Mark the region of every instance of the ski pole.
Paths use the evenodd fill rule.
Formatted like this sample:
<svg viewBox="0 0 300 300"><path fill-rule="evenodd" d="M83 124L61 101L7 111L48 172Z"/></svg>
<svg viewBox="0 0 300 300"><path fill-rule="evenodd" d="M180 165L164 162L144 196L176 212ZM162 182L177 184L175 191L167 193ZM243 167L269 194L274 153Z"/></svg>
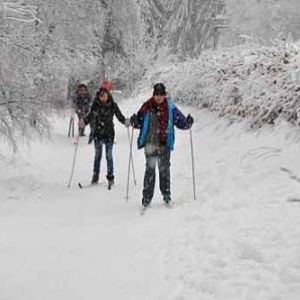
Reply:
<svg viewBox="0 0 300 300"><path fill-rule="evenodd" d="M71 173L68 185L68 188L70 188L71 182L73 177L75 166L77 151L79 143L80 134L78 133L76 144L74 153L72 166Z"/></svg>
<svg viewBox="0 0 300 300"><path fill-rule="evenodd" d="M74 115L72 118L72 137L73 139L75 134L74 133Z"/></svg>
<svg viewBox="0 0 300 300"><path fill-rule="evenodd" d="M191 151L192 167L193 184L193 190L194 200L196 200L196 194L195 177L195 170L194 157L193 140L192 133L192 129L190 129L190 143Z"/></svg>
<svg viewBox="0 0 300 300"><path fill-rule="evenodd" d="M70 117L69 123L68 136L69 138L71 136L72 124L72 117Z"/></svg>
<svg viewBox="0 0 300 300"><path fill-rule="evenodd" d="M129 190L130 174L130 170L132 155L132 151L133 137L134 127L132 127L132 137L130 141L130 147L129 160L128 165L127 182L127 187L126 198L126 202L128 202L129 196Z"/></svg>
<svg viewBox="0 0 300 300"><path fill-rule="evenodd" d="M129 128L127 128L128 136L129 143L131 155L130 160L131 160L132 170L134 181L135 186L136 184L136 180L135 171L133 159L132 150L132 142L131 142L133 139L133 133L134 131L132 126L132 133L130 138L130 135Z"/></svg>

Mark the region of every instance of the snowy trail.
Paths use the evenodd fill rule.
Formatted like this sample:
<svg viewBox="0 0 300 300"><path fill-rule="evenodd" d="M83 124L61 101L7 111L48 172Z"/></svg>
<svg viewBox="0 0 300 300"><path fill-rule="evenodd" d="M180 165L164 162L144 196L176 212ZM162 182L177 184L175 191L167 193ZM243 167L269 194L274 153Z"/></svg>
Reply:
<svg viewBox="0 0 300 300"><path fill-rule="evenodd" d="M74 148L73 142L66 137L67 120L55 121L53 142L37 143L29 150L24 150L18 166L1 164L0 185L0 299L28 300L41 299L109 299L226 300L263 300L300 299L300 204L288 202L288 197L300 197L300 185L279 167L291 169L296 175L300 173L299 145L292 139L298 132L283 125L274 129L265 129L257 133L246 132L242 124L229 126L224 122L204 113L194 114L197 121L194 131L197 192L197 201L193 201L189 139L189 133L177 131L176 149L172 155L172 193L174 208L170 210L164 208L157 187L153 206L142 218L139 214L144 166L144 153L134 148L135 169L138 183L136 187L131 182L129 203L125 201L128 158L128 141L126 129L118 125L115 149L116 185L110 192L104 185L80 190L77 186L77 182L90 183L93 157L93 147L86 144L86 138L80 143L73 183L69 190L66 186L68 181ZM128 115L137 109L138 104L129 103ZM106 166L102 161L101 181L105 180ZM183 112L192 112L187 108L183 108Z"/></svg>

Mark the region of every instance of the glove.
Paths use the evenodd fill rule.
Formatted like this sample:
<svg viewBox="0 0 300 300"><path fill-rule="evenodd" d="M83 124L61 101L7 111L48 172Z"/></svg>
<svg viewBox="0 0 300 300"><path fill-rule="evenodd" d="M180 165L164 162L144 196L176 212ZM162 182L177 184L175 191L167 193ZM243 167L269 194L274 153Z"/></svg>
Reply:
<svg viewBox="0 0 300 300"><path fill-rule="evenodd" d="M186 118L186 125L188 129L191 128L194 122L194 121L193 117L189 114L188 115Z"/></svg>
<svg viewBox="0 0 300 300"><path fill-rule="evenodd" d="M131 124L130 119L126 118L128 119L125 119L125 126L126 128L130 127Z"/></svg>
<svg viewBox="0 0 300 300"><path fill-rule="evenodd" d="M78 127L80 128L84 128L85 127L85 123L83 119L82 119L78 121Z"/></svg>
<svg viewBox="0 0 300 300"><path fill-rule="evenodd" d="M138 121L138 118L136 114L133 114L130 118L130 124L133 126L137 125Z"/></svg>

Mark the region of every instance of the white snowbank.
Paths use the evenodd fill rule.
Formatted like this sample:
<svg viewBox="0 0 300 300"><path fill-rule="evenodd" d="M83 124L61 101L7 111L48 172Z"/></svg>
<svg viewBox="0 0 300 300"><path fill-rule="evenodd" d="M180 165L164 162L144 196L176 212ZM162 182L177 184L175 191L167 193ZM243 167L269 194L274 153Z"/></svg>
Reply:
<svg viewBox="0 0 300 300"><path fill-rule="evenodd" d="M210 51L204 52L198 59L188 60L184 63L176 62L156 64L150 70L145 78L148 85L162 80L166 84L173 97L182 103L217 112L220 117L225 116L235 120L245 117L249 119L252 126L259 127L266 123L271 124L280 116L284 119L295 124L297 120L297 114L300 102L300 42L294 43L285 43L276 40L272 46L250 46L228 48L214 52Z"/></svg>

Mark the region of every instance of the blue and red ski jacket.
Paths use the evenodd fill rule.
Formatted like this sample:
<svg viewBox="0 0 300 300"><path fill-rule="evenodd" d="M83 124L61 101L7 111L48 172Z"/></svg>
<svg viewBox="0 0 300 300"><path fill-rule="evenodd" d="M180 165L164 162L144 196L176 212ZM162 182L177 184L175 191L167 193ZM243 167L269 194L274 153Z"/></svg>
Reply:
<svg viewBox="0 0 300 300"><path fill-rule="evenodd" d="M134 127L140 129L138 140L138 148L141 149L146 145L149 128L150 118L150 109L157 108L160 112L158 117L159 125L159 138L160 144L166 144L170 150L174 150L175 138L175 133L174 126L180 129L185 130L189 129L186 123L186 119L182 112L178 109L170 98L165 98L162 104L157 104L152 97L142 105L140 109L137 114L137 124L134 124Z"/></svg>

